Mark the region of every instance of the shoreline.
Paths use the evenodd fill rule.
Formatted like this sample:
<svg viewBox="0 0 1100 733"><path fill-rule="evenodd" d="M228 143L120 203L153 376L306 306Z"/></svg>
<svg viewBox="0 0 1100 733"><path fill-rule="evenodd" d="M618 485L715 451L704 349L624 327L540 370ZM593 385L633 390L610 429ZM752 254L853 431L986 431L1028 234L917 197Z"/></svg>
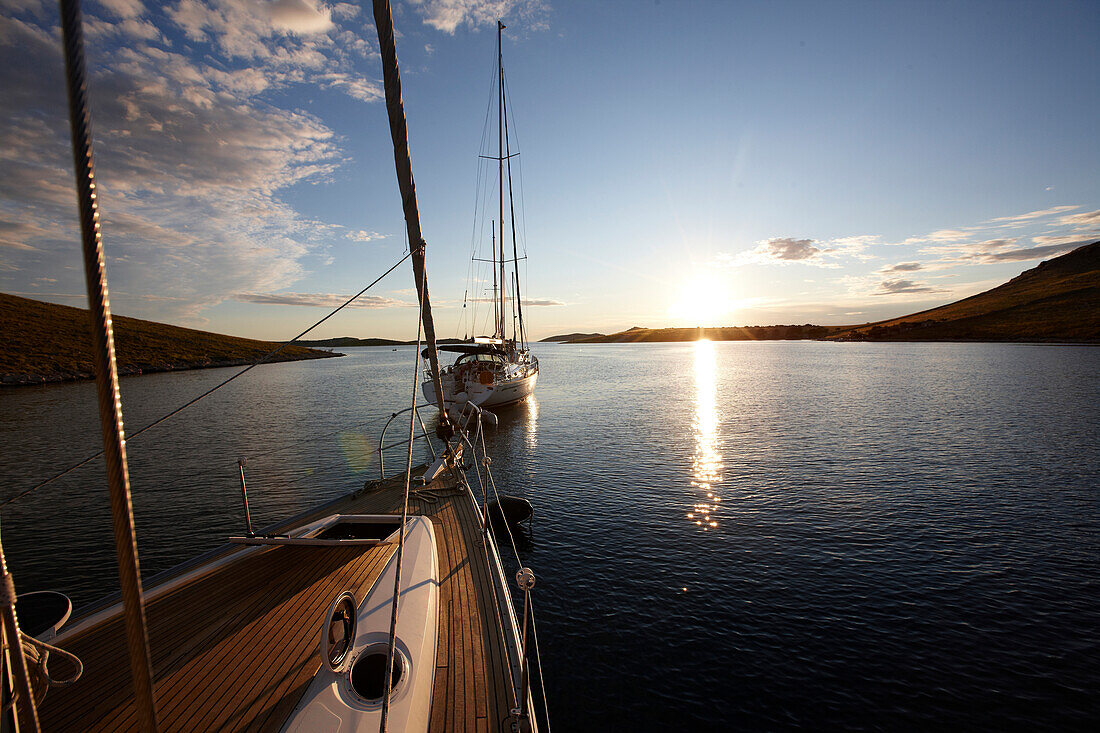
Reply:
<svg viewBox="0 0 1100 733"><path fill-rule="evenodd" d="M585 346L586 345L637 345L652 344L693 343L699 341L743 343L776 342L780 341L791 342L813 342L843 344L895 344L906 343L917 344L972 343L987 343L1084 346L1100 346L1100 339L1085 339L1081 340L1028 338L1012 339L951 339L947 338L935 339L844 338L834 338L736 339L708 338L657 340L653 339L637 340L610 340L546 341L541 343Z"/></svg>
<svg viewBox="0 0 1100 733"><path fill-rule="evenodd" d="M249 366L254 360L240 358L200 361L182 361L158 364L118 365L118 377L139 376L149 374L217 368ZM86 371L71 371L63 370L49 373L9 373L0 375L0 388L16 387L37 386L94 380L94 373ZM332 352L321 355L295 356L277 358L265 363L272 364L340 357L346 354Z"/></svg>

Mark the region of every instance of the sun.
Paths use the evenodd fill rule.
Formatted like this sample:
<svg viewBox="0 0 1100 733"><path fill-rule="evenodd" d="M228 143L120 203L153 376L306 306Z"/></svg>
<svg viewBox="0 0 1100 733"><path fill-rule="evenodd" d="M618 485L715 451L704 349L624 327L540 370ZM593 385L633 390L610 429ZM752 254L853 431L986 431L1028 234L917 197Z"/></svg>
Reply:
<svg viewBox="0 0 1100 733"><path fill-rule="evenodd" d="M697 273L682 285L675 300L669 309L670 315L690 326L705 326L710 327L723 325L722 319L727 317L733 309L725 283L710 273Z"/></svg>

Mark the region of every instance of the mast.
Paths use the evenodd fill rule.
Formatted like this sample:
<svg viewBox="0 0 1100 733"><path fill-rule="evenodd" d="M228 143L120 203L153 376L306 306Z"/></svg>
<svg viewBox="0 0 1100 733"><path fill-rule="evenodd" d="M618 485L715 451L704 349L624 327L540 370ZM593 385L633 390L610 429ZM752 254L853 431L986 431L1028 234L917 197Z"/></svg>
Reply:
<svg viewBox="0 0 1100 733"><path fill-rule="evenodd" d="M503 341L505 337L505 276L504 253L503 191L504 171L503 167L504 159L503 155L504 101L502 46L501 48L502 31L506 26L498 19L498 82L499 92L498 115L498 188L500 237L499 264L500 298L498 322L495 327L497 333L493 334ZM494 245L494 258L497 258L497 251Z"/></svg>
<svg viewBox="0 0 1100 733"><path fill-rule="evenodd" d="M373 8L382 59L386 103L394 151L395 166L401 194L416 287L423 304L422 318L430 365L430 375L439 410L447 420L439 366L439 357L426 277L425 262L426 245L422 235L408 143L408 134L403 104L391 13L388 0L374 0Z"/></svg>

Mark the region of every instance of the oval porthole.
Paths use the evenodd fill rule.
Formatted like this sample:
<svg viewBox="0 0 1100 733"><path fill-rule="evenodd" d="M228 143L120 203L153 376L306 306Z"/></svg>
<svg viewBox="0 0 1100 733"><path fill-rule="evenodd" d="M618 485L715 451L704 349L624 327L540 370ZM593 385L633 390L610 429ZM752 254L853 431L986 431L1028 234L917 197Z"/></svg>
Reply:
<svg viewBox="0 0 1100 733"><path fill-rule="evenodd" d="M379 703L383 699L385 688L385 673L388 644L374 644L363 651L357 658L351 668L350 679L352 691L367 703ZM392 664L390 691L396 690L407 676L409 667L407 659L400 649L396 649Z"/></svg>
<svg viewBox="0 0 1100 733"><path fill-rule="evenodd" d="M334 672L338 672L348 657L354 643L357 620L357 606L354 596L351 592L345 591L334 601L325 617L321 643L321 656L327 666Z"/></svg>

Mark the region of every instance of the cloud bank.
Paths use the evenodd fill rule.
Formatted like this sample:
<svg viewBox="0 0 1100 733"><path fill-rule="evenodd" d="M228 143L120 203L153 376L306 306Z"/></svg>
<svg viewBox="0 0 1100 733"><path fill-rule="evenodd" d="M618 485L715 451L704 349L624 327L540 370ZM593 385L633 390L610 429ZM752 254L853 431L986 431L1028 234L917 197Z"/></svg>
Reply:
<svg viewBox="0 0 1100 733"><path fill-rule="evenodd" d="M287 287L304 275L303 258L324 249L335 227L303 218L281 195L296 184L326 181L345 160L338 138L322 119L298 108L281 106L279 93L299 84L317 85L369 103L382 95L368 71L373 30L355 8L331 7L309 0L281 0L263 4L248 0L181 0L161 6L132 0L106 0L86 14L90 85L101 208L113 291L147 302L151 295L168 296L142 315L192 321L201 310L243 291L272 291ZM56 10L50 3L33 4L0 18L0 62L6 70L5 104L0 116L4 175L0 180L0 254L4 289L60 272L59 293L81 286L73 254L78 235ZM356 239L381 238L376 232L358 232Z"/></svg>

